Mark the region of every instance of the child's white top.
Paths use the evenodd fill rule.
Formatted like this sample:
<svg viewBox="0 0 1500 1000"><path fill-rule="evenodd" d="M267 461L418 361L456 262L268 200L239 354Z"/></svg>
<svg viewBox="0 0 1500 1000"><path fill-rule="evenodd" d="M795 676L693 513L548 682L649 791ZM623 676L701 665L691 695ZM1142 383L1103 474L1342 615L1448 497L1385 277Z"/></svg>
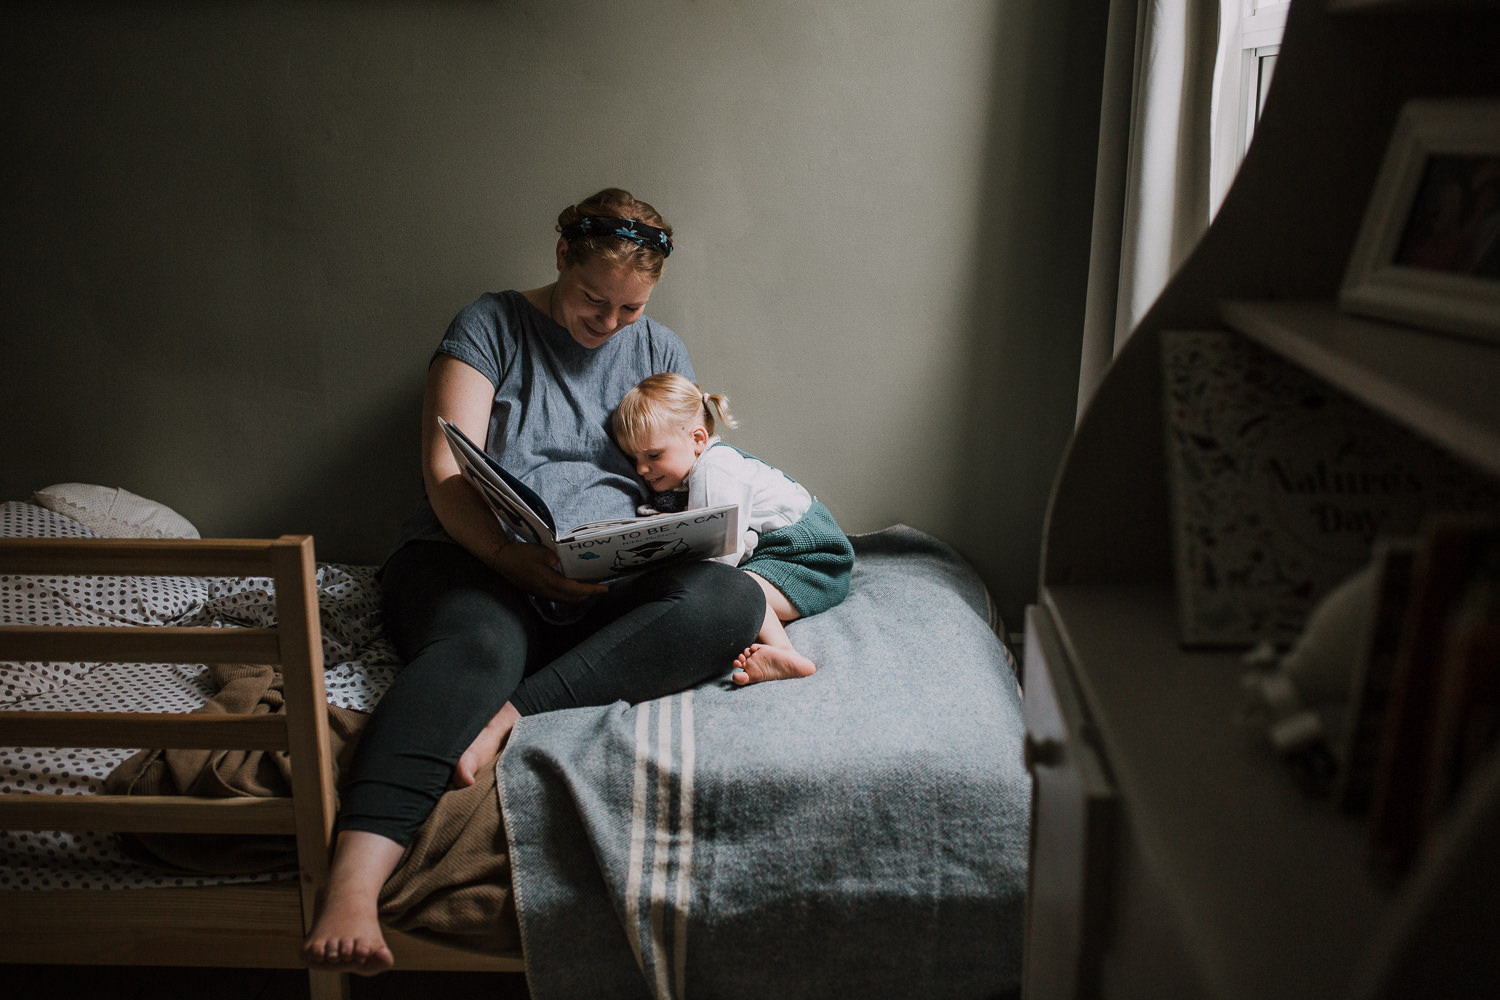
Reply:
<svg viewBox="0 0 1500 1000"><path fill-rule="evenodd" d="M687 479L689 509L732 503L738 504L742 533L739 547L735 553L722 556L715 561L738 566L753 553L760 534L789 526L804 517L815 499L806 489L778 469L722 443L717 435L712 437L696 461Z"/></svg>

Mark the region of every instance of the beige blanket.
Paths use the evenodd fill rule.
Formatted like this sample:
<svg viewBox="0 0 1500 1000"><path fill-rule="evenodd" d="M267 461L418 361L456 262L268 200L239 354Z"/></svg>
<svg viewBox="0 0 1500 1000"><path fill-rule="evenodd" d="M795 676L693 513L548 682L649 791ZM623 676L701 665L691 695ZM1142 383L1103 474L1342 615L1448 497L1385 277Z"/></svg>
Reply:
<svg viewBox="0 0 1500 1000"><path fill-rule="evenodd" d="M405 853L398 868L387 881L381 894L381 915L385 923L394 928L456 946L487 953L514 952L520 950L520 932L513 891L509 849L500 812L494 767L485 767L472 787L447 792Z"/></svg>
<svg viewBox="0 0 1500 1000"><path fill-rule="evenodd" d="M480 951L512 951L519 947L519 934L511 887L508 849L499 811L493 768L487 768L474 786L446 794L413 841L381 894L382 917L394 928ZM118 766L106 779L105 790L111 794L258 797L287 795L291 787L287 752L251 750L142 750ZM125 834L120 837L123 849L136 860L172 869L215 874L236 874L296 869L295 841L289 836L181 834ZM217 714L265 714L285 711L280 671L265 665L219 665L208 668L217 692L198 712ZM328 713L335 777L347 766L366 714L329 705Z"/></svg>

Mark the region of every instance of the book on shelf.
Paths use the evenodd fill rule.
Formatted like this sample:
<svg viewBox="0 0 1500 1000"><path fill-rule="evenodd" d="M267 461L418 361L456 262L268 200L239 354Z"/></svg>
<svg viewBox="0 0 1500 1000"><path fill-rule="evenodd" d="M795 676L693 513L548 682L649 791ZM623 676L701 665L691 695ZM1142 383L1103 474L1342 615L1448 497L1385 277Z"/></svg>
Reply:
<svg viewBox="0 0 1500 1000"><path fill-rule="evenodd" d="M1373 786L1370 839L1375 857L1397 873L1409 865L1481 759L1493 749L1500 726L1500 579L1500 532L1492 519L1438 518L1426 531L1413 567L1413 578L1396 653Z"/></svg>
<svg viewBox="0 0 1500 1000"><path fill-rule="evenodd" d="M1313 605L1338 583L1366 564L1376 538L1413 535L1436 512L1493 509L1500 504L1500 487L1439 448L1383 418L1284 359L1236 333L1213 331L1164 331L1161 337L1164 419L1180 640L1186 646L1248 646L1263 640L1285 645L1298 635Z"/></svg>
<svg viewBox="0 0 1500 1000"><path fill-rule="evenodd" d="M1407 606L1410 601L1418 542L1415 538L1378 539L1371 555L1373 577L1368 630L1361 639L1356 661L1333 792L1334 800L1348 813L1362 813L1369 809L1373 795Z"/></svg>
<svg viewBox="0 0 1500 1000"><path fill-rule="evenodd" d="M1492 576L1485 585L1490 598L1459 609L1450 628L1435 717L1435 728L1427 806L1429 821L1437 822L1462 791L1465 781L1477 770L1500 738L1500 609L1493 603L1498 580Z"/></svg>
<svg viewBox="0 0 1500 1000"><path fill-rule="evenodd" d="M545 501L450 422L440 417L439 424L464 477L473 485L499 520L520 540L543 545L556 553L559 571L568 578L590 581L610 579L673 562L711 558L735 552L740 534L738 505L732 504L650 516L595 521L560 530Z"/></svg>

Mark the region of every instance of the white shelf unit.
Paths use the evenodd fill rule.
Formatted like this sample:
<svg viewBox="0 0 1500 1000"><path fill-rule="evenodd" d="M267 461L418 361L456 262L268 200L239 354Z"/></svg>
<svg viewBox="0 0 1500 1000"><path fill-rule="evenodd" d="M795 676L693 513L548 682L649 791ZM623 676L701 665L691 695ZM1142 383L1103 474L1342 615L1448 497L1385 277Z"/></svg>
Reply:
<svg viewBox="0 0 1500 1000"><path fill-rule="evenodd" d="M1500 982L1500 851L1500 756L1482 770L1404 879L1390 885L1368 859L1366 821L1305 795L1259 734L1239 723L1241 652L1186 650L1178 642L1161 393L1160 333L1172 329L1229 329L1252 340L1365 404L1376 421L1410 429L1480 472L1500 479L1500 345L1343 315L1334 302L1394 120L1406 99L1500 94L1500 4L1487 0L1462 3L1294 0L1270 98L1241 171L1211 228L1114 360L1079 423L1055 480L1044 534L1038 600L1028 611L1025 680L1029 757L1034 781L1032 879L1023 998L1387 999L1478 994Z"/></svg>
<svg viewBox="0 0 1500 1000"><path fill-rule="evenodd" d="M1500 345L1344 315L1329 301L1270 302L1226 302L1221 314L1228 325L1396 422L1402 424L1491 476L1500 477Z"/></svg>
<svg viewBox="0 0 1500 1000"><path fill-rule="evenodd" d="M1048 588L1042 604L1061 640L1067 665L1088 665L1072 676L1088 717L1086 726L1107 765L1122 810L1107 878L1126 889L1101 903L1118 917L1101 943L1107 956L1102 966L1111 996L1193 996L1182 980L1197 982L1205 994L1231 999L1329 997L1351 976L1387 902L1379 881L1366 866L1363 823L1303 794L1261 739L1236 721L1243 702L1238 679L1245 669L1234 652L1182 652L1177 643L1174 595L1170 587L1079 585ZM1174 937L1172 962L1163 967L1153 953Z"/></svg>
<svg viewBox="0 0 1500 1000"><path fill-rule="evenodd" d="M1051 525L1088 540L1083 546L1050 536L1039 603L1028 611L1025 689L1034 781L1033 930L1028 936L1026 997L1208 997L1238 1000L1382 996L1381 964L1425 934L1435 885L1462 881L1476 843L1488 843L1499 811L1496 774L1474 782L1458 812L1480 817L1456 823L1402 882L1391 884L1371 860L1366 819L1304 794L1258 732L1240 723L1242 652L1184 649L1178 641L1176 598L1160 522L1105 511L1168 503L1162 472L1157 330L1140 331L1118 360L1065 459ZM1500 475L1500 346L1339 315L1330 302L1237 302L1221 307L1227 325L1368 405L1378 419L1405 426L1490 474ZM1122 482L1121 469L1133 463L1149 470L1147 481ZM1445 853L1444 838L1470 842ZM1419 969L1426 959L1408 954L1401 960ZM1102 516L1084 517L1092 503Z"/></svg>

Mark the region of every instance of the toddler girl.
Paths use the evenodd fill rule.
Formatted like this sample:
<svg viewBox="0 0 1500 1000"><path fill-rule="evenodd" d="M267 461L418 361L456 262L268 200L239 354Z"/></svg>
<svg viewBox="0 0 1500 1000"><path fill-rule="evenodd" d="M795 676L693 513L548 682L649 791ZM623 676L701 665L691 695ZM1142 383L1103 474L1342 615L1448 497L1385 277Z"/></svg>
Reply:
<svg viewBox="0 0 1500 1000"><path fill-rule="evenodd" d="M691 509L733 503L739 505L741 534L738 550L717 560L743 568L765 592L767 607L758 639L735 659L732 681L741 684L813 674L816 664L795 649L783 624L834 607L847 595L853 562L853 548L826 507L785 473L721 441L715 432L716 425L737 426L727 409L727 396L705 393L689 379L673 372L651 375L627 393L612 416L612 433L618 445L632 460L652 494L652 503L642 513Z"/></svg>

